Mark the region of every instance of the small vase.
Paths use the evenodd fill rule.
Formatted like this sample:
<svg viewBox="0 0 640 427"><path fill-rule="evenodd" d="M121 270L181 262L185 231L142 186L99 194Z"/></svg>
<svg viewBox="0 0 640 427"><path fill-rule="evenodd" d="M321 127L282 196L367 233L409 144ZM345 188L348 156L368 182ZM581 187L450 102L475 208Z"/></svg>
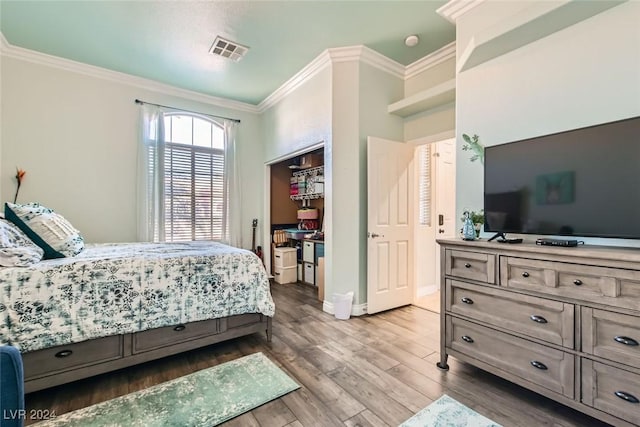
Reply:
<svg viewBox="0 0 640 427"><path fill-rule="evenodd" d="M483 224L479 223L475 223L474 226L476 237L476 239L479 239L481 230Z"/></svg>

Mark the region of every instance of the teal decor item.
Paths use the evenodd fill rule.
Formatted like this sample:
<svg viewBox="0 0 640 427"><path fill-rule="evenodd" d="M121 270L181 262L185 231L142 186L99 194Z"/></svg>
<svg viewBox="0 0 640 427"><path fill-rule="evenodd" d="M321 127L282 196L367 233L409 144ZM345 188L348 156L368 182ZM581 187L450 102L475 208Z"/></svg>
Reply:
<svg viewBox="0 0 640 427"><path fill-rule="evenodd" d="M471 162L475 162L476 160L480 160L480 163L484 165L484 147L479 140L479 136L474 134L471 138L468 134L463 134L462 136L465 143L462 147L462 151L469 151L473 154L470 159Z"/></svg>
<svg viewBox="0 0 640 427"><path fill-rule="evenodd" d="M465 210L464 214L464 219L462 232L464 240L476 240L476 232L474 224L471 218L470 212L466 211Z"/></svg>
<svg viewBox="0 0 640 427"><path fill-rule="evenodd" d="M400 427L498 427L502 426L483 416L445 394L412 417L400 425Z"/></svg>
<svg viewBox="0 0 640 427"><path fill-rule="evenodd" d="M222 423L299 388L298 384L260 352L193 373L152 387L78 410L61 415L53 419L35 424L38 427L149 427L149 426L211 427Z"/></svg>

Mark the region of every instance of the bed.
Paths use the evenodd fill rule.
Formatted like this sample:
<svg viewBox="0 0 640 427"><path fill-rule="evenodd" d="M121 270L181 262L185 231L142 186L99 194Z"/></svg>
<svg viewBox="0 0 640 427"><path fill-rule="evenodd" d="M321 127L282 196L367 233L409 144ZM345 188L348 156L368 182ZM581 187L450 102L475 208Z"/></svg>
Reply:
<svg viewBox="0 0 640 427"><path fill-rule="evenodd" d="M0 342L18 347L23 355L26 392L31 392L256 332L264 332L270 341L274 307L266 272L259 258L252 252L213 242L187 242L183 243L143 243L87 245L83 251L74 257L45 260L29 266L0 268Z"/></svg>

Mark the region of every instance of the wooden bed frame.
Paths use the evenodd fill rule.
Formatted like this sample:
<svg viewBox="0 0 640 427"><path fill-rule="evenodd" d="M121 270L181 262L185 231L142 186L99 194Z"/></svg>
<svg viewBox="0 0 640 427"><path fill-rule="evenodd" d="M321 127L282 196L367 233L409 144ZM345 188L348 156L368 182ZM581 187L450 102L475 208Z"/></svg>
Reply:
<svg viewBox="0 0 640 427"><path fill-rule="evenodd" d="M25 385L25 393L28 393L153 360L238 337L265 331L268 342L272 339L272 318L259 314L244 314L224 318L201 321L148 330L142 332L99 338L68 345L60 346L29 352L23 354Z"/></svg>

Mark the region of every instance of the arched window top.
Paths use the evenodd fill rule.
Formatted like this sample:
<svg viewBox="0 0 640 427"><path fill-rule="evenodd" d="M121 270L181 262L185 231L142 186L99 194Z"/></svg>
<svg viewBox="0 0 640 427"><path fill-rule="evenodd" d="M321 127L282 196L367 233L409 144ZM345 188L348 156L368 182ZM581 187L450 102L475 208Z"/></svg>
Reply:
<svg viewBox="0 0 640 427"><path fill-rule="evenodd" d="M164 128L165 142L207 148L224 150L224 128L211 119L195 114L180 112L170 113L164 113Z"/></svg>

